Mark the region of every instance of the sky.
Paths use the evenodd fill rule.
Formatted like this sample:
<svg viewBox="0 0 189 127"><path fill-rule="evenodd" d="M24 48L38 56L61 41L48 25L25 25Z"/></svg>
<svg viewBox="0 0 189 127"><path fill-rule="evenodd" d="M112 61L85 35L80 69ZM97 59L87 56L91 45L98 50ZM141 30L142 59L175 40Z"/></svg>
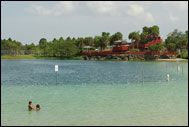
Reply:
<svg viewBox="0 0 189 127"><path fill-rule="evenodd" d="M84 37L91 36L93 37L99 35L103 32L110 32L111 35L117 32L121 32L123 35L123 39L130 41L128 38L129 33L134 31L138 31L142 32L142 28L145 26L149 27L154 25L158 25L160 29L160 36L164 39L166 39L167 35L175 29L177 29L184 32L184 31L188 30L188 1L1 1L1 39L6 39L10 37L14 40L20 41L25 44L29 44L33 43L37 44L41 38L46 38L49 42L55 38L59 38L61 37L65 38L69 36L72 37Z"/></svg>

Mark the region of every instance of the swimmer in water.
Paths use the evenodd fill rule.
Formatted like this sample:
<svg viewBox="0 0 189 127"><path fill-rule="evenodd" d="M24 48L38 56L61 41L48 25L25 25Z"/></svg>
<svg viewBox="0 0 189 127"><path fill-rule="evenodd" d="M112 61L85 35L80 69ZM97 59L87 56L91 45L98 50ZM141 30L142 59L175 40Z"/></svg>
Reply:
<svg viewBox="0 0 189 127"><path fill-rule="evenodd" d="M28 109L29 111L34 110L35 110L35 108L33 104L32 105L32 101L29 101L28 105Z"/></svg>
<svg viewBox="0 0 189 127"><path fill-rule="evenodd" d="M38 103L36 106L36 111L40 110L40 105Z"/></svg>

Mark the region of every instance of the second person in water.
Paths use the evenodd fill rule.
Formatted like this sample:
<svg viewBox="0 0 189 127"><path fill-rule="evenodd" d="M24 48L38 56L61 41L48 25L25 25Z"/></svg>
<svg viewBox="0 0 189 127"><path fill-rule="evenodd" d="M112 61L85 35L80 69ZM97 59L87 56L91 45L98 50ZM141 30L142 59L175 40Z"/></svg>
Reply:
<svg viewBox="0 0 189 127"><path fill-rule="evenodd" d="M28 108L29 111L34 110L38 111L39 109L40 111L40 105L38 103L36 106L32 104L32 101L29 101Z"/></svg>

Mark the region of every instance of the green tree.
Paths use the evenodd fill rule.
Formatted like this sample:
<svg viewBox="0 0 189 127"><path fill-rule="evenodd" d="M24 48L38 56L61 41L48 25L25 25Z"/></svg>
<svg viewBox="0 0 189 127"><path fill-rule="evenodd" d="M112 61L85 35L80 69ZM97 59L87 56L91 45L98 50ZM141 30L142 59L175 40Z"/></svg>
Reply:
<svg viewBox="0 0 189 127"><path fill-rule="evenodd" d="M24 50L25 54L34 54L36 51L36 47L34 43L30 43L32 44L27 45L29 44L25 44L25 49L24 47L25 52Z"/></svg>
<svg viewBox="0 0 189 127"><path fill-rule="evenodd" d="M94 39L91 37L85 37L84 40L84 44L88 46L94 46Z"/></svg>
<svg viewBox="0 0 189 127"><path fill-rule="evenodd" d="M157 25L153 25L155 26L150 27L150 34L151 34L155 37L159 36L159 27Z"/></svg>
<svg viewBox="0 0 189 127"><path fill-rule="evenodd" d="M66 41L71 41L72 40L69 36L68 38L67 36Z"/></svg>
<svg viewBox="0 0 189 127"><path fill-rule="evenodd" d="M110 45L113 45L114 41L121 40L122 40L123 36L121 32L117 32L111 36L110 39Z"/></svg>
<svg viewBox="0 0 189 127"><path fill-rule="evenodd" d="M72 41L75 42L76 40L75 36L74 38L73 36Z"/></svg>
<svg viewBox="0 0 189 127"><path fill-rule="evenodd" d="M100 46L101 42L101 36L95 36L94 39L94 47L97 48L102 47Z"/></svg>
<svg viewBox="0 0 189 127"><path fill-rule="evenodd" d="M41 40L40 38L39 45L40 50L41 49L43 56L47 56L47 39L43 38Z"/></svg>
<svg viewBox="0 0 189 127"><path fill-rule="evenodd" d="M69 41L67 42L61 42L60 45L60 50L61 48L60 52L60 56L63 57L70 57L75 56L78 52L78 50L75 44L73 43L75 42Z"/></svg>
<svg viewBox="0 0 189 127"><path fill-rule="evenodd" d="M145 33L150 34L150 28L146 26L144 26L143 29L142 33Z"/></svg>
<svg viewBox="0 0 189 127"><path fill-rule="evenodd" d="M80 37L76 39L78 40L74 41L77 42L75 44L80 51L82 51L83 48L85 44L84 43L84 38Z"/></svg>
<svg viewBox="0 0 189 127"><path fill-rule="evenodd" d="M101 50L105 49L108 45L109 44L109 40L110 36L109 38L110 33L108 32L102 32L102 35L100 39L100 46Z"/></svg>
<svg viewBox="0 0 189 127"><path fill-rule="evenodd" d="M140 39L140 35L139 31L137 32L131 32L128 37L128 38L132 40L133 43L137 45L137 49L138 48L140 40L142 39Z"/></svg>
<svg viewBox="0 0 189 127"><path fill-rule="evenodd" d="M181 57L187 59L188 59L188 50L187 49L183 49L181 53Z"/></svg>
<svg viewBox="0 0 189 127"><path fill-rule="evenodd" d="M177 51L177 50L182 52L182 50L187 49L188 42L188 38L187 31L184 32L178 31L176 28L173 32L169 33L167 38L165 40L165 46L166 46L168 50L173 51ZM180 53L179 51L178 53Z"/></svg>
<svg viewBox="0 0 189 127"><path fill-rule="evenodd" d="M52 48L53 52L52 50L53 56L58 57L56 56L60 56L60 48L59 50L60 46L60 42L63 42L65 40L61 39L58 40L54 38L52 42Z"/></svg>
<svg viewBox="0 0 189 127"><path fill-rule="evenodd" d="M174 52L176 49L176 44L174 43L168 43L167 45L167 49L170 51Z"/></svg>
<svg viewBox="0 0 189 127"><path fill-rule="evenodd" d="M10 38L9 38L6 40L7 39L1 40L1 50L4 50L2 52L6 53L4 54L18 55L19 55L22 47L22 44L20 42L13 40Z"/></svg>
<svg viewBox="0 0 189 127"><path fill-rule="evenodd" d="M61 37L60 36L59 41L64 41L63 37Z"/></svg>
<svg viewBox="0 0 189 127"><path fill-rule="evenodd" d="M153 40L158 37L160 32L159 31L159 27L156 25L155 25L151 27L144 26L143 29L143 30L140 36L141 40L141 43L146 44L144 43L148 43L148 42Z"/></svg>
<svg viewBox="0 0 189 127"><path fill-rule="evenodd" d="M163 44L159 43L161 44L157 44L149 47L149 50L152 51L160 51L164 48Z"/></svg>

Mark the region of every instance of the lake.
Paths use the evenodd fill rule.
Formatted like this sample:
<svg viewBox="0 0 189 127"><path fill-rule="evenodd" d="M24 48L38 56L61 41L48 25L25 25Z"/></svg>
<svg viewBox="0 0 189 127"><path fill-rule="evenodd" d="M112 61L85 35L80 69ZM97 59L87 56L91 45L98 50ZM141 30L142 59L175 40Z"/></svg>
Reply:
<svg viewBox="0 0 189 127"><path fill-rule="evenodd" d="M1 125L71 125L152 125L188 125L188 62L131 62L109 61L91 61L69 60L1 60ZM41 105L41 111L28 111L27 106L30 99L33 103ZM58 64L58 72L55 72L55 65ZM167 81L167 74L169 74L169 81Z"/></svg>

